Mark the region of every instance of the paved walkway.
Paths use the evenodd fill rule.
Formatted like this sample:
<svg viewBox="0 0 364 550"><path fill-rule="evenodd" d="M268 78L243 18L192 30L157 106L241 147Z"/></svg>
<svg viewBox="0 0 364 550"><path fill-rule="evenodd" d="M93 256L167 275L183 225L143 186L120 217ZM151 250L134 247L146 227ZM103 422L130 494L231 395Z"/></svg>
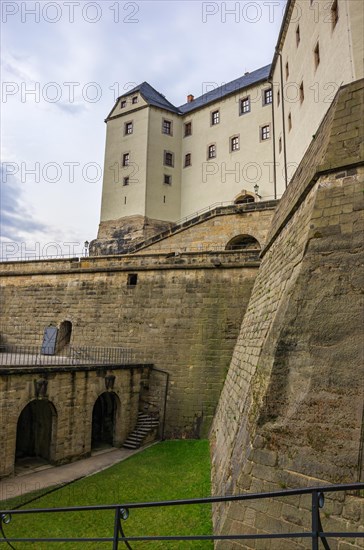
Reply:
<svg viewBox="0 0 364 550"><path fill-rule="evenodd" d="M32 471L32 473L18 475L4 479L0 483L0 501L28 493L33 491L66 483L88 476L105 469L151 446L148 445L136 450L120 449L113 449L94 454L93 456L66 465L55 467L40 468L39 471Z"/></svg>

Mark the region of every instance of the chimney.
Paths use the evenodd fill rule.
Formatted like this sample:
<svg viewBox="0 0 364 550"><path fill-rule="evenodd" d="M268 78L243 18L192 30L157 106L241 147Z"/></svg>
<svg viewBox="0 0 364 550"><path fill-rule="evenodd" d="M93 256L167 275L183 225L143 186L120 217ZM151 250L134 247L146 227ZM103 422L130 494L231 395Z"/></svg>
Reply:
<svg viewBox="0 0 364 550"><path fill-rule="evenodd" d="M187 102L189 103L193 101L194 101L194 96L191 94L190 93L187 97Z"/></svg>

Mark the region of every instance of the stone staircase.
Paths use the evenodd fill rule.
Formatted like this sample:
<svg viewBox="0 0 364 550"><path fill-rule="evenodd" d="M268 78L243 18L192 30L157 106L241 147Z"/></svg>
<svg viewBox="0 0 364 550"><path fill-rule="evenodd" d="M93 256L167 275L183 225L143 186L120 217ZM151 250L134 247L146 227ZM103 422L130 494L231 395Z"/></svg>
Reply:
<svg viewBox="0 0 364 550"><path fill-rule="evenodd" d="M130 449L135 449L139 448L143 444L152 441L156 438L157 432L159 425L159 418L144 412L139 412L138 415L137 423L133 431L128 435L127 439L123 442L123 447Z"/></svg>

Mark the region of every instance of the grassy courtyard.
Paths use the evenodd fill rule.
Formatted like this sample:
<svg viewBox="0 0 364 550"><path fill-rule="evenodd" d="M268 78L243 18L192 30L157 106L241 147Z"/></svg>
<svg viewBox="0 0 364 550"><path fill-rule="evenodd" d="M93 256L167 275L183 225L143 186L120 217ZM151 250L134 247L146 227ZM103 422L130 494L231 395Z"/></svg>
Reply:
<svg viewBox="0 0 364 550"><path fill-rule="evenodd" d="M74 483L47 495L41 496L29 504L25 504L24 508L38 508L154 501L204 497L210 496L210 465L208 441L188 441L167 441L154 446L104 471ZM53 514L14 516L10 524L5 526L6 536L12 537L110 537L113 533L113 511L98 511L67 514ZM183 535L208 534L212 533L211 514L211 507L207 505L198 505L131 510L127 521L122 523L126 536L159 535ZM16 550L35 548L42 550L66 548L67 550L110 549L113 543L87 543L35 543L13 543ZM164 549L212 549L213 545L211 541L181 542L167 542L140 542L130 543L133 550L143 548L149 550ZM26 500L30 500L32 494L0 503L0 509L14 508ZM121 542L118 548L127 548Z"/></svg>

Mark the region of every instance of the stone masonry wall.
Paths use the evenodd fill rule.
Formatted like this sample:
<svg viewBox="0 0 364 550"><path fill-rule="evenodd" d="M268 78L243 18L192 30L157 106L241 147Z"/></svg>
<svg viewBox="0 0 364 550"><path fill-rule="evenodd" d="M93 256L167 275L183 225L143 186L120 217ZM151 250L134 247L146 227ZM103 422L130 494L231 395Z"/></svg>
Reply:
<svg viewBox="0 0 364 550"><path fill-rule="evenodd" d="M363 157L361 147L363 127L356 110L363 93L363 81L342 89L277 210L263 256L263 260L242 325L212 428L211 440L213 491L217 494L270 491L284 488L363 480L363 407L364 381L362 337L362 295L360 270L363 262ZM311 504L306 497L257 502L245 506L238 504L216 506L214 510L215 533L258 533L309 530ZM364 519L363 499L337 493L328 498L322 513L324 530L362 530ZM264 548L295 549L312 547L308 539L285 541L217 543L216 548ZM362 548L362 542L329 540L331 549Z"/></svg>
<svg viewBox="0 0 364 550"><path fill-rule="evenodd" d="M13 473L18 419L23 408L37 398L35 390L35 380L47 380L46 395L42 398L50 403L54 411L50 455L50 461L56 465L89 455L91 450L91 439L92 411L98 396L105 392L105 375L110 374L116 376L112 391L117 397L119 403L115 423L115 434L114 445L119 446L134 427L137 419L142 368L110 369L101 368L63 367L63 369L54 367L18 367L0 367L0 478Z"/></svg>
<svg viewBox="0 0 364 550"><path fill-rule="evenodd" d="M166 437L206 437L212 419L238 332L258 268L257 262L247 262L245 253L227 252L218 254L193 254L172 258L161 255L88 258L79 262L61 261L11 263L3 264L0 277L2 313L1 335L6 344L21 345L41 345L44 328L51 324L58 325L65 320L72 322L71 346L121 346L134 350L134 363L151 364L170 373L170 377L166 421ZM138 276L136 287L127 284L130 273Z"/></svg>
<svg viewBox="0 0 364 550"><path fill-rule="evenodd" d="M204 220L201 214L201 220L190 226L182 227L175 233L140 250L139 254L158 252L169 252L173 251L178 252L190 251L225 250L228 243L235 237L241 235L249 235L255 238L262 248L265 244L273 216L275 207L272 200L266 207L262 202L253 205L261 210L254 210L250 211L245 209L248 205L238 205L231 207L231 213L227 214L225 213L219 214L209 219Z"/></svg>

